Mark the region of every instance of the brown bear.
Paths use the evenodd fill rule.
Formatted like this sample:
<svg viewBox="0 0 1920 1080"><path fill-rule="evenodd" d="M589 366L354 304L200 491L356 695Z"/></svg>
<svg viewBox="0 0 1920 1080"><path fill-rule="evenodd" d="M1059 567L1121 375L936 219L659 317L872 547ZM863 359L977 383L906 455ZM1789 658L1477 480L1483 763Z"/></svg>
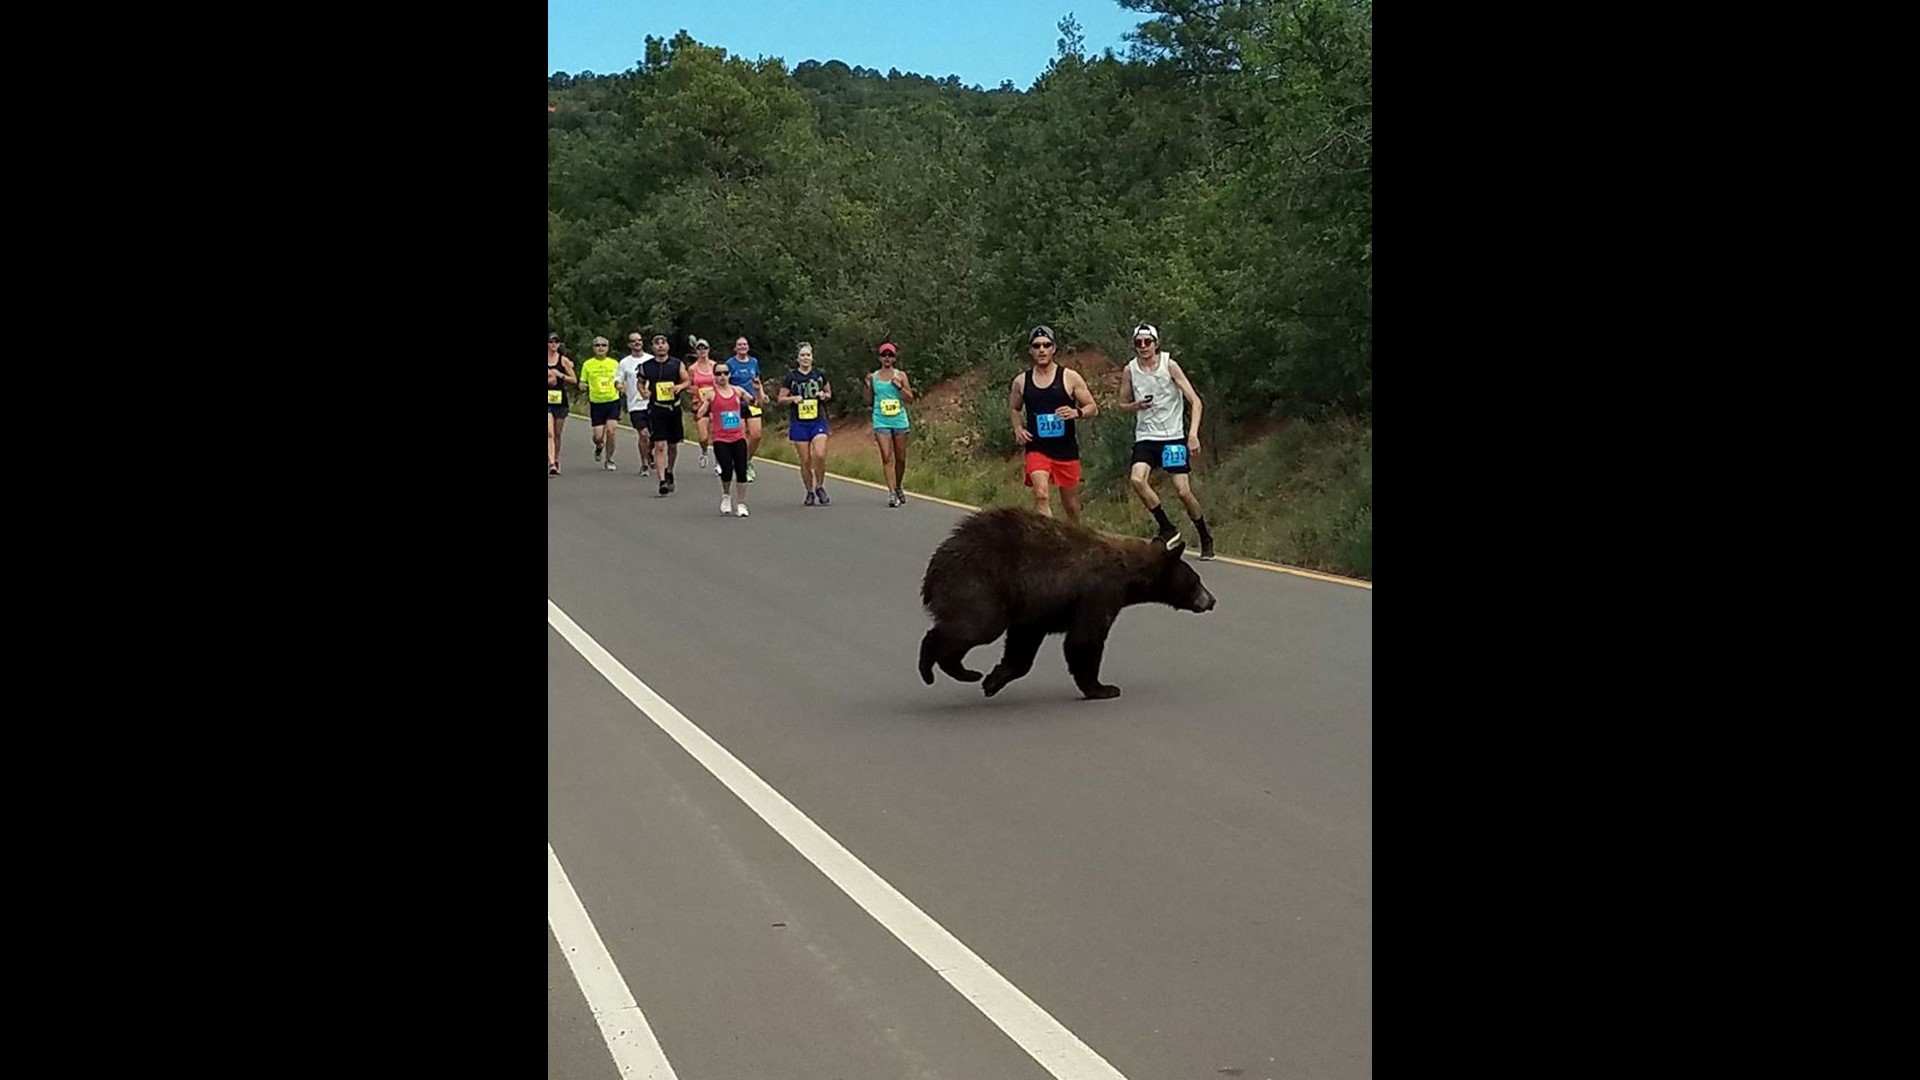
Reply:
<svg viewBox="0 0 1920 1080"><path fill-rule="evenodd" d="M976 513L962 520L931 555L920 594L935 623L920 643L919 673L931 686L934 666L960 682L981 681L982 675L963 666L967 651L1007 634L1002 661L984 679L983 690L989 697L1029 671L1045 635L1064 632L1067 668L1086 699L1118 697L1119 687L1099 683L1099 671L1109 628L1123 607L1150 601L1193 612L1211 611L1216 600L1182 558L1183 546L1177 539L1170 548L1159 541L1111 537L1022 508L1000 508Z"/></svg>

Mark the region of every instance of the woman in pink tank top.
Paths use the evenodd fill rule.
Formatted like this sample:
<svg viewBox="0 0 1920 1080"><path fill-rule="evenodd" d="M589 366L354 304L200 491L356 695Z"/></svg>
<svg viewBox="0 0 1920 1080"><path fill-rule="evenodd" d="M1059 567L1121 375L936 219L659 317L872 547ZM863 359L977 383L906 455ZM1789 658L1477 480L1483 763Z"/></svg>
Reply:
<svg viewBox="0 0 1920 1080"><path fill-rule="evenodd" d="M731 370L726 361L711 366L716 382L714 394L699 405L699 420L712 431L714 454L719 472L722 490L720 513L744 518L749 516L746 500L746 478L750 457L745 419L746 397L731 384Z"/></svg>
<svg viewBox="0 0 1920 1080"><path fill-rule="evenodd" d="M713 396L716 384L713 361L710 356L710 346L707 341L696 337L691 339L694 350L694 358L686 365L696 401L696 425L700 450L697 467L704 469L709 464L709 449L712 443L709 420L701 406Z"/></svg>

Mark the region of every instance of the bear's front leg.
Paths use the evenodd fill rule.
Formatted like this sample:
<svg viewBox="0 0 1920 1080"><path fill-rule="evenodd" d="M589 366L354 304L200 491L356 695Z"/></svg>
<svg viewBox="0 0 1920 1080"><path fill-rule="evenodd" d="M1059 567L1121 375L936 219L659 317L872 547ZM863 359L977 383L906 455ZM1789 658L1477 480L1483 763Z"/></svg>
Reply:
<svg viewBox="0 0 1920 1080"><path fill-rule="evenodd" d="M1108 699L1121 695L1117 686L1098 682L1105 644L1115 613L1106 610L1084 607L1077 615L1064 643L1064 652L1069 671L1084 696L1089 699Z"/></svg>
<svg viewBox="0 0 1920 1080"><path fill-rule="evenodd" d="M983 684L984 694L991 698L1007 684L1029 672L1045 635L1044 630L1036 626L1010 626L1007 632L1005 648L1001 661L987 676Z"/></svg>

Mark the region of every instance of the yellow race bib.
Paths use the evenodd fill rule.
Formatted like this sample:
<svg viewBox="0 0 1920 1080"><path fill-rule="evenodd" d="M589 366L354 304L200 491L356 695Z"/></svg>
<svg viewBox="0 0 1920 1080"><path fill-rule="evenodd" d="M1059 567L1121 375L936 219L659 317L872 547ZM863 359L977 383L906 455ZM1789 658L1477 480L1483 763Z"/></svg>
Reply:
<svg viewBox="0 0 1920 1080"><path fill-rule="evenodd" d="M817 400L808 399L798 402L798 416L800 420L810 421L818 418L819 404Z"/></svg>
<svg viewBox="0 0 1920 1080"><path fill-rule="evenodd" d="M553 405L564 404L563 390L555 388L549 390L548 404Z"/></svg>
<svg viewBox="0 0 1920 1080"><path fill-rule="evenodd" d="M595 396L610 400L615 395L614 378L610 375L597 375L593 377L591 386L592 392Z"/></svg>
<svg viewBox="0 0 1920 1080"><path fill-rule="evenodd" d="M901 410L901 402L897 399L890 398L881 400L881 415L889 417L900 415Z"/></svg>
<svg viewBox="0 0 1920 1080"><path fill-rule="evenodd" d="M654 396L656 401L662 403L672 403L675 396L673 390L675 384L671 381L655 381L654 386Z"/></svg>

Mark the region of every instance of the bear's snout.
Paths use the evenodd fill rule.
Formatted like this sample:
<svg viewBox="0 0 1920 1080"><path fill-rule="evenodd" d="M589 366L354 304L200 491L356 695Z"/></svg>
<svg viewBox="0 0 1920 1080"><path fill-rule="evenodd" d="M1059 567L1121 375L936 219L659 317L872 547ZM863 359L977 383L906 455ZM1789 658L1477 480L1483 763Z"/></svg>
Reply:
<svg viewBox="0 0 1920 1080"><path fill-rule="evenodd" d="M1212 610L1215 606L1215 598L1210 591L1202 587L1191 610L1197 613L1202 613Z"/></svg>

